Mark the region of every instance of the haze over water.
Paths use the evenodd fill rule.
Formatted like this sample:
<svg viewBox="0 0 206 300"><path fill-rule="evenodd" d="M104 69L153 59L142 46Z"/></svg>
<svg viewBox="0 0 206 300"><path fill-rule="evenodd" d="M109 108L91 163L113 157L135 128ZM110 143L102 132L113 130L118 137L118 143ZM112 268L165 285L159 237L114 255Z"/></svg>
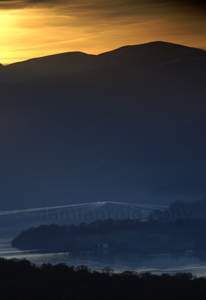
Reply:
<svg viewBox="0 0 206 300"><path fill-rule="evenodd" d="M100 270L108 266L112 268L117 272L129 270L134 270L138 272L144 272L148 271L156 274L167 273L173 274L179 272L191 272L198 276L206 276L206 262L194 257L192 253L164 254L143 255L135 254L112 254L107 251L97 254L91 252L85 252L73 253L69 252L51 253L38 253L38 249L34 250L22 251L11 247L11 240L23 230L27 229L31 226L38 226L42 224L52 224L50 223L66 224L66 216L69 224L74 223L78 224L85 221L88 222L95 221L96 217L102 216L102 219L106 219L109 215L117 218L137 218L141 216L143 221L148 215L148 214L156 208L163 209L168 208L165 206L137 205L129 203L100 202L90 203L44 208L39 208L11 211L5 211L0 213L1 223L0 256L10 259L15 258L21 259L25 258L38 265L45 263L50 263L54 264L63 263L74 266L82 265L86 265L92 270Z"/></svg>

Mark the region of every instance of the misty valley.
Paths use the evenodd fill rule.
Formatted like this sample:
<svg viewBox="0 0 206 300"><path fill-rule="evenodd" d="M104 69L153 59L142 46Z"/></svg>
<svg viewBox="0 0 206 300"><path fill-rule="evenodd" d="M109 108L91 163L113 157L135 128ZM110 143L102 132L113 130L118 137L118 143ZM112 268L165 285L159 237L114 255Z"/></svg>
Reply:
<svg viewBox="0 0 206 300"><path fill-rule="evenodd" d="M170 255L176 257L183 255L187 255L193 257L202 261L206 261L206 199L193 202L185 202L177 201L173 203L166 209L152 209L145 219L135 218L127 218L127 212L124 219L109 219L99 218L92 222L80 222L76 224L65 225L50 224L31 227L19 233L11 242L11 246L24 252L25 251L42 254L55 253L65 253L65 260L74 257L89 256L91 260L103 257L111 259L111 258L119 255L122 260L126 260L130 254L144 260L145 256L160 255ZM102 211L96 211L94 215L103 216ZM132 212L130 207L130 215L137 215L137 211ZM91 215L91 209L87 213ZM112 210L114 214L114 205ZM105 207L104 213L107 211Z"/></svg>
<svg viewBox="0 0 206 300"><path fill-rule="evenodd" d="M6 299L60 299L82 299L86 295L91 299L123 299L127 298L132 299L142 298L147 299L191 299L205 297L206 271L206 199L191 202L175 201L166 208L154 208L149 210L145 218L127 218L128 214L137 216L137 206L133 212L125 206L125 210L119 209L115 214L113 205L111 210L114 216L123 216L124 210L124 218L108 219L102 217L108 215L108 207L98 205L100 212L96 211L91 214L92 208L97 209L95 205L87 204L85 212L80 214L78 207L77 216L103 216L92 222L79 222L76 218L76 224L65 225L49 224L32 227L22 231L10 241L14 251L0 259L0 295ZM24 210L24 226L30 222L34 224L41 221L36 215ZM19 220L16 216L13 220L19 226L18 221L23 219L19 214ZM70 217L75 213L72 205ZM18 213L9 216L10 220Z"/></svg>
<svg viewBox="0 0 206 300"><path fill-rule="evenodd" d="M33 250L38 249L47 252L76 252L80 251L107 252L134 252L142 254L193 252L197 254L206 252L206 219L177 219L169 222L164 220L161 221L152 219L153 215L151 219L142 221L137 219L114 220L110 219L104 221L98 220L88 224L84 223L77 225L65 225L59 226L55 224L49 225L42 225L36 228L30 228L20 233L17 237L12 240L11 246L22 250Z"/></svg>

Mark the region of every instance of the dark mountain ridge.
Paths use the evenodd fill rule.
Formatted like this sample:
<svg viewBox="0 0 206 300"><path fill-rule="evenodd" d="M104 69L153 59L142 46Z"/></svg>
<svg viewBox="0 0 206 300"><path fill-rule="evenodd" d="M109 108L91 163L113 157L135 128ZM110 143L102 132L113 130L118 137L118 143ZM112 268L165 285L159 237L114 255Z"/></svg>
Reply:
<svg viewBox="0 0 206 300"><path fill-rule="evenodd" d="M163 71L169 65L176 67L185 68L188 63L193 66L198 73L206 67L206 53L204 50L163 42L152 42L146 44L129 46L125 46L118 49L97 55L92 55L79 52L72 52L53 55L37 58L5 66L0 73L0 80L4 82L7 81L26 81L41 78L47 75L63 74L107 67L128 71L132 71L139 74L143 74L154 71Z"/></svg>
<svg viewBox="0 0 206 300"><path fill-rule="evenodd" d="M94 56L79 52L73 52L69 53L65 53L48 56L44 57L36 58L21 62L5 66L3 72L0 77L2 81L20 81L37 79L42 77L46 75L67 73L68 72L76 72L84 70L91 68L94 62Z"/></svg>
<svg viewBox="0 0 206 300"><path fill-rule="evenodd" d="M153 42L149 43L135 46L127 46L105 53L99 55L99 57L110 65L114 66L114 65L118 68L123 68L125 67L128 71L128 66L130 67L129 69L134 71L140 72L144 70L149 71L155 68L160 68L168 64L173 64L182 61L194 61L197 63L201 61L202 62L206 63L206 52L203 50L170 43L162 42Z"/></svg>
<svg viewBox="0 0 206 300"><path fill-rule="evenodd" d="M177 200L182 197L194 200L205 195L206 140L205 142L206 121L206 51L162 42L154 42L137 46L128 46L99 55L89 55L81 53L66 53L9 65L0 69L0 139L1 143L0 156L0 193L2 209L34 207L93 201L155 202L162 203Z"/></svg>

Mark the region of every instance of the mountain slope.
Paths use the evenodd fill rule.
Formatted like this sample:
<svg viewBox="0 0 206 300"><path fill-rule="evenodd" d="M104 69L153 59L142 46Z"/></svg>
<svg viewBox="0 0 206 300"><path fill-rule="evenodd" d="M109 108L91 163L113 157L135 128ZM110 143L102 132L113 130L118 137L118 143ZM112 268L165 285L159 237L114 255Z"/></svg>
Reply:
<svg viewBox="0 0 206 300"><path fill-rule="evenodd" d="M1 209L21 208L94 201L155 202L167 203L182 198L196 199L206 194L205 184L206 150L205 134L206 128L205 51L161 42L156 42L143 45L124 47L98 56L94 56L78 53L63 54L47 57L41 60L32 60L41 71L35 73L30 61L14 64L3 68L12 73L1 72L0 93L0 139L1 143L0 154L0 185ZM26 77L23 68L29 72Z"/></svg>
<svg viewBox="0 0 206 300"><path fill-rule="evenodd" d="M118 49L98 55L90 55L79 52L75 52L65 53L38 58L6 66L0 73L0 80L4 82L7 81L26 81L44 77L44 76L49 75L62 74L99 68L112 67L112 68L135 72L140 74L154 72L162 72L166 68L172 68L180 71L184 69L186 71L187 67L193 67L195 72L201 73L206 68L206 52L202 50L164 42L152 42L146 44L122 47Z"/></svg>
<svg viewBox="0 0 206 300"><path fill-rule="evenodd" d="M94 62L95 57L79 52L67 53L53 55L51 56L38 58L9 65L5 67L2 73L0 73L0 80L5 82L6 81L21 81L26 80L26 81L35 79L40 78L46 75L66 73L67 72L75 72L80 71L91 68Z"/></svg>
<svg viewBox="0 0 206 300"><path fill-rule="evenodd" d="M195 62L199 66L203 64L205 68L206 64L206 51L202 50L164 42L153 42L149 43L135 46L126 46L116 50L107 53L101 54L99 56L102 63L119 68L127 69L139 72L146 71L150 71L157 68L164 68L164 66L169 64L171 65L175 64L177 66L178 64Z"/></svg>

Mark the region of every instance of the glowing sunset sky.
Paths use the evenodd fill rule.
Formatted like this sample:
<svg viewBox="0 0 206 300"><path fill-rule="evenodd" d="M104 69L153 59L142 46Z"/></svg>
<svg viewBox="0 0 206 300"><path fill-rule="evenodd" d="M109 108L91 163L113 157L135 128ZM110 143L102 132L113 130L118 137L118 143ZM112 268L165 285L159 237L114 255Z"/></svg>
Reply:
<svg viewBox="0 0 206 300"><path fill-rule="evenodd" d="M77 0L13 0L0 1L0 62L5 64L51 54L74 51L80 51L92 54L96 54L117 48L124 45L133 44L139 44L157 40L165 41L206 49L206 8L205 1L167 0L89 0L85 1Z"/></svg>

